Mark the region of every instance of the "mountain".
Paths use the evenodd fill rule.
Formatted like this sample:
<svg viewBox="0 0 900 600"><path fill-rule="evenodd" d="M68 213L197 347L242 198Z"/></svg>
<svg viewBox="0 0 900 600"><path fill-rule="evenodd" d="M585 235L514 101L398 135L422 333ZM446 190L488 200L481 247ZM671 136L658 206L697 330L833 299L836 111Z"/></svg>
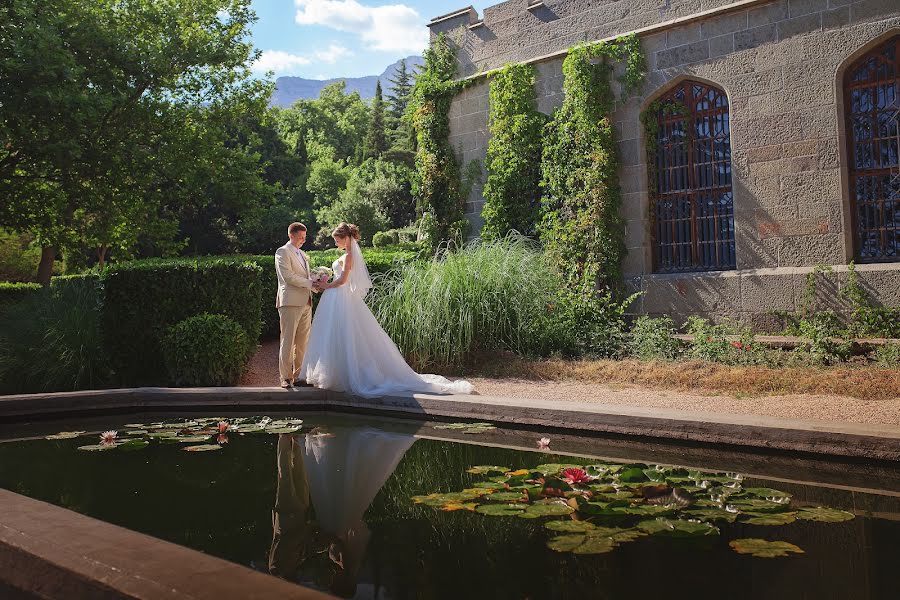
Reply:
<svg viewBox="0 0 900 600"><path fill-rule="evenodd" d="M390 95L391 85L389 80L393 78L401 61L397 62L387 67L382 74L355 78L337 78L325 80L317 80L298 77L279 77L276 81L276 87L270 100L270 105L286 107L301 99L316 99L325 86L342 80L346 81L346 93L357 91L364 100L374 98L376 82L380 80L385 95ZM406 58L407 68L411 70L422 65L425 60L420 56L410 56Z"/></svg>

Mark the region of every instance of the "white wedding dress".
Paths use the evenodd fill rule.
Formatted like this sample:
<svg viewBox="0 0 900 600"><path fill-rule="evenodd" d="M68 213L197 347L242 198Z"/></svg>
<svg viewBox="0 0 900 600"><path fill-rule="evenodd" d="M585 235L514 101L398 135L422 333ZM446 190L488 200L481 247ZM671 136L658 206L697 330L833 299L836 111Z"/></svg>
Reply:
<svg viewBox="0 0 900 600"><path fill-rule="evenodd" d="M451 381L441 376L416 373L406 362L396 345L382 328L364 301L365 294L372 285L362 254L356 241L351 241L353 267L345 285L323 291L312 322L307 350L305 354L299 377L317 387L367 397L375 397L403 393L468 394L473 392L473 386L467 381ZM332 264L335 280L342 275L343 257Z"/></svg>

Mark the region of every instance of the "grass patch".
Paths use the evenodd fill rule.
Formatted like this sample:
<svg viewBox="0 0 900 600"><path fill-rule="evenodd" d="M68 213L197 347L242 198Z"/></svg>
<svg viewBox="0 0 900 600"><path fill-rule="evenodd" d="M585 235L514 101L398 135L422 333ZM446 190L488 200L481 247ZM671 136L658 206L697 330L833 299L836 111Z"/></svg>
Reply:
<svg viewBox="0 0 900 600"><path fill-rule="evenodd" d="M733 366L699 361L667 362L646 362L632 359L620 360L529 360L508 353L500 356L481 356L476 360L469 361L463 372L453 374L473 377L518 379L550 382L569 381L604 384L628 384L651 388L707 394L722 394L750 396L793 395L800 394L825 395L838 395L870 400L886 400L900 397L900 370L873 366L791 367L774 368L754 365Z"/></svg>

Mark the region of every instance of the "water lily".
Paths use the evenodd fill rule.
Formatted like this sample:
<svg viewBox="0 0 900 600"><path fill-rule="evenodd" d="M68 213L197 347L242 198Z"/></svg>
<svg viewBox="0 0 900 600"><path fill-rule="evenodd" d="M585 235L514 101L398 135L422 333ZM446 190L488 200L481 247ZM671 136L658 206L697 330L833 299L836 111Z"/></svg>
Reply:
<svg viewBox="0 0 900 600"><path fill-rule="evenodd" d="M227 444L229 440L227 435L223 433L220 433L217 437L217 443L220 444Z"/></svg>
<svg viewBox="0 0 900 600"><path fill-rule="evenodd" d="M109 445L114 444L117 436L117 430L109 430L100 434L100 443L103 445Z"/></svg>
<svg viewBox="0 0 900 600"><path fill-rule="evenodd" d="M571 485L574 484L584 484L590 482L593 478L588 475L583 469L577 468L567 468L562 473L562 480Z"/></svg>
<svg viewBox="0 0 900 600"><path fill-rule="evenodd" d="M229 428L229 423L226 421L220 421L218 424L218 430L219 434L223 434L227 432Z"/></svg>
<svg viewBox="0 0 900 600"><path fill-rule="evenodd" d="M541 437L537 442L537 448L540 449L544 450L545 449L549 449L550 442L550 438L545 437Z"/></svg>

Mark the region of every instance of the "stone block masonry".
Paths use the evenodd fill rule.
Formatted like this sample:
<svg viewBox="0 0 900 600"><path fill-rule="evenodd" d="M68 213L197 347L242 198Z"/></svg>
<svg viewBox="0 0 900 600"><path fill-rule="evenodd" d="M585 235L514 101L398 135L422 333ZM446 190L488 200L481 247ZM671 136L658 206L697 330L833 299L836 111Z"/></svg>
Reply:
<svg viewBox="0 0 900 600"><path fill-rule="evenodd" d="M634 310L648 314L670 314L680 321L692 314L718 319L736 318L761 326L772 311L797 310L807 273L818 265L831 265L836 273L846 273L848 262L855 261L858 243L851 196L843 80L846 69L863 54L900 34L900 1L889 0L545 0L541 9L528 10L528 0L510 0L485 9L483 19L472 9L461 10L431 22L432 37L444 32L457 50L460 77L474 82L453 100L450 140L464 166L475 159L483 164L489 136L488 72L510 63L527 62L536 65L538 109L548 115L562 104L562 63L570 46L637 32L647 56L648 74L640 93L619 103L612 117L620 154L620 176L628 253L623 265L629 288L645 292ZM639 119L641 111L656 98L686 79L723 89L728 99L736 261L736 269L716 272L663 273L655 272L646 144ZM900 306L900 255L875 264L857 265L861 282L872 297L886 306ZM483 201L481 185L474 187L466 206L475 234L480 229ZM839 311L848 308L832 297L831 306Z"/></svg>

